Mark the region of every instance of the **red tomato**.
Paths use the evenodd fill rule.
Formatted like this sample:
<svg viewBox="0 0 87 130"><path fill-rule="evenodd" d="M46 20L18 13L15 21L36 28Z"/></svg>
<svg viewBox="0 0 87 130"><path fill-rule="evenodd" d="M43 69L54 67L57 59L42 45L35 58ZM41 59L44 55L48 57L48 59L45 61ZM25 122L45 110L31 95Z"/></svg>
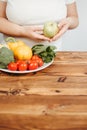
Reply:
<svg viewBox="0 0 87 130"><path fill-rule="evenodd" d="M7 67L9 70L16 71L17 69L17 64L13 62L9 63Z"/></svg>
<svg viewBox="0 0 87 130"><path fill-rule="evenodd" d="M43 66L44 63L42 59L39 59L39 63L38 63L40 67Z"/></svg>
<svg viewBox="0 0 87 130"><path fill-rule="evenodd" d="M29 64L28 69L30 70L34 70L38 68L38 63L34 61L33 61Z"/></svg>
<svg viewBox="0 0 87 130"><path fill-rule="evenodd" d="M28 59L30 60L26 60L26 63L29 64L30 64L32 60Z"/></svg>
<svg viewBox="0 0 87 130"><path fill-rule="evenodd" d="M36 61L37 62L39 67L43 66L44 63L42 59L40 58L34 61Z"/></svg>
<svg viewBox="0 0 87 130"><path fill-rule="evenodd" d="M21 71L26 71L28 66L27 67L27 63L23 62L21 62L18 66L18 70Z"/></svg>
<svg viewBox="0 0 87 130"><path fill-rule="evenodd" d="M22 60L17 60L16 63L19 67L19 64L24 63L26 62Z"/></svg>
<svg viewBox="0 0 87 130"><path fill-rule="evenodd" d="M39 59L39 56L37 55L33 55L31 60L35 60Z"/></svg>

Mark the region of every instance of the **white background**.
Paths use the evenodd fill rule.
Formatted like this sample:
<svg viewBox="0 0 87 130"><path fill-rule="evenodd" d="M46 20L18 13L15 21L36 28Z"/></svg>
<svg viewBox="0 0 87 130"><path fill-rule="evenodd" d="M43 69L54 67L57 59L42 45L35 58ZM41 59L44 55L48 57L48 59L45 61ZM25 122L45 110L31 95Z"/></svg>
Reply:
<svg viewBox="0 0 87 130"><path fill-rule="evenodd" d="M77 6L79 17L79 25L76 29L68 31L64 36L63 41L63 50L67 51L71 50L69 51L87 51L87 13L86 15L87 11L87 0L77 0ZM0 34L0 41L2 40L2 36Z"/></svg>
<svg viewBox="0 0 87 130"><path fill-rule="evenodd" d="M63 50L67 50L78 51L87 51L87 13L86 15L87 9L87 0L76 0L77 2L77 6L79 17L79 26L75 29L71 31L69 31L64 35L63 44Z"/></svg>

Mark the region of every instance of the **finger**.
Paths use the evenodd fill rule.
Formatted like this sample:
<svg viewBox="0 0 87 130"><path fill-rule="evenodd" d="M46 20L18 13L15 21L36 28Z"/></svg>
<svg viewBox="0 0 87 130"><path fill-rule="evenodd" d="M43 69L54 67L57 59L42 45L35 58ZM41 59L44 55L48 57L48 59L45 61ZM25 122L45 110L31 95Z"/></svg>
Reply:
<svg viewBox="0 0 87 130"><path fill-rule="evenodd" d="M41 30L39 31L34 31L37 33L42 35L43 33L43 31Z"/></svg>
<svg viewBox="0 0 87 130"><path fill-rule="evenodd" d="M34 24L33 29L35 31L42 31L43 30L43 26L41 25L35 26Z"/></svg>
<svg viewBox="0 0 87 130"><path fill-rule="evenodd" d="M34 34L36 35L34 35L36 39L47 41L49 41L51 40L43 35L40 35L36 33Z"/></svg>
<svg viewBox="0 0 87 130"><path fill-rule="evenodd" d="M36 42L39 43L43 42L45 40L35 39Z"/></svg>
<svg viewBox="0 0 87 130"><path fill-rule="evenodd" d="M42 35L38 37L40 38L39 39L45 40L46 41L50 41L50 39Z"/></svg>
<svg viewBox="0 0 87 130"><path fill-rule="evenodd" d="M66 26L65 26L61 29L57 35L52 38L52 41L54 41L61 37L67 30L68 28L67 24Z"/></svg>

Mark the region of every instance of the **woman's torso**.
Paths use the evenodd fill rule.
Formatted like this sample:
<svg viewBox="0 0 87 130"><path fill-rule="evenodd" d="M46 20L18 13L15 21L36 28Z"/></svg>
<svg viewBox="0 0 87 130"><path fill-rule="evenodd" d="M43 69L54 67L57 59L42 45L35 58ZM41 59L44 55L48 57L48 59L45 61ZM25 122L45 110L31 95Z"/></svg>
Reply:
<svg viewBox="0 0 87 130"><path fill-rule="evenodd" d="M38 24L42 24L47 21L58 21L65 17L66 17L66 8L65 1L63 0L8 0L7 5L6 11L7 17L9 20L18 24L25 25Z"/></svg>
<svg viewBox="0 0 87 130"><path fill-rule="evenodd" d="M41 24L42 26L45 22L50 21L54 21L59 22L61 19L66 17L67 12L66 7L65 0L7 0L6 14L9 21L13 22L20 25L36 25ZM43 44L54 45L57 47L57 50L61 50L61 37L60 39L56 41L51 43L45 42L43 42ZM28 39L21 38L25 41L25 42L31 46L32 46L37 43Z"/></svg>

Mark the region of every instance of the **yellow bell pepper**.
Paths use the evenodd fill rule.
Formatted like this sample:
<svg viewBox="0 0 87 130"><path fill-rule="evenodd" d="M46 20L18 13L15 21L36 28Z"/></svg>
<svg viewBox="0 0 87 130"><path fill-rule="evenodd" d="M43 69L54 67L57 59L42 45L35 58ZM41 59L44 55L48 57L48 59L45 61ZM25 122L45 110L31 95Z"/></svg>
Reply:
<svg viewBox="0 0 87 130"><path fill-rule="evenodd" d="M25 45L27 46L24 45L23 46L19 46L15 49L14 54L15 58L18 60L26 60L31 59L32 55L32 50L29 46Z"/></svg>
<svg viewBox="0 0 87 130"><path fill-rule="evenodd" d="M32 55L32 49L28 46L22 41L20 40L16 40L16 39L12 37L8 37L6 40L7 43L10 49L13 51L15 59L20 60L24 60L31 59Z"/></svg>
<svg viewBox="0 0 87 130"><path fill-rule="evenodd" d="M25 43L23 41L17 40L16 39L12 37L8 37L6 40L7 44L12 51L14 52L15 48L19 46L25 45Z"/></svg>

